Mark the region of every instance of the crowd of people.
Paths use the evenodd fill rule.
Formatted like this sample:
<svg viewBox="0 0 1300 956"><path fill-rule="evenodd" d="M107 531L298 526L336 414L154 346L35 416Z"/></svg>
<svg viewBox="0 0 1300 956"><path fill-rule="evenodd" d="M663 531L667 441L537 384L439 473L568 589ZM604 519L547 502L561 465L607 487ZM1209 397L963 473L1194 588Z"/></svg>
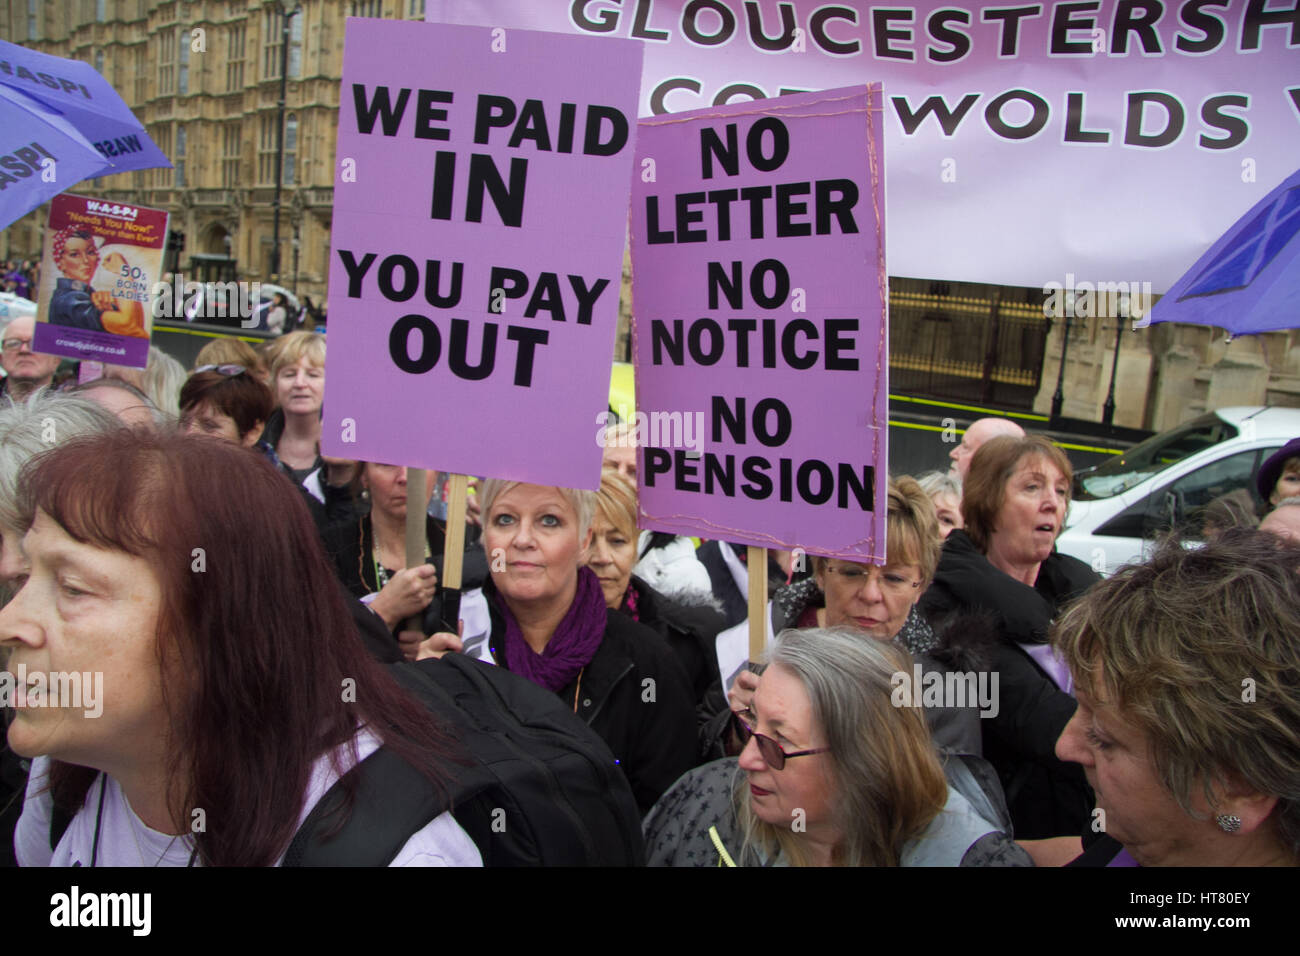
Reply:
<svg viewBox="0 0 1300 956"><path fill-rule="evenodd" d="M10 259L0 265L0 290L34 301L39 283L40 265L38 261Z"/></svg>
<svg viewBox="0 0 1300 956"><path fill-rule="evenodd" d="M315 332L291 331L258 350L233 337L212 340L188 372L155 348L148 367L55 391L52 359L30 351L31 320L14 320L5 332L0 424L0 653L7 675L102 674L102 714L42 706L35 680L16 684L0 788L4 843L20 865L276 865L317 806L361 815L366 789L355 769L381 750L414 768L418 787L446 796L474 756L453 722L415 694L403 674L437 674L451 655L541 689L565 735L597 742L616 767L619 790L639 814L645 862L671 866L872 865L945 866L1297 864L1300 850L1300 437L1266 461L1256 477L1263 521L1248 506L1225 507L1203 548L1166 541L1150 560L1105 578L1054 548L1070 507L1073 467L1059 447L1003 418L973 422L951 454L951 471L889 479L884 566L771 550L764 659L749 660L746 549L638 528L636 457L628 429L611 429L598 492L483 478L466 501L464 528L449 528L429 472L417 497L413 472L398 464L331 459L320 452L326 340ZM477 865L493 857L477 827L435 800L427 818L392 847L390 865ZM406 547L408 509L426 517L423 561ZM461 588L444 588L450 542L460 541Z"/></svg>

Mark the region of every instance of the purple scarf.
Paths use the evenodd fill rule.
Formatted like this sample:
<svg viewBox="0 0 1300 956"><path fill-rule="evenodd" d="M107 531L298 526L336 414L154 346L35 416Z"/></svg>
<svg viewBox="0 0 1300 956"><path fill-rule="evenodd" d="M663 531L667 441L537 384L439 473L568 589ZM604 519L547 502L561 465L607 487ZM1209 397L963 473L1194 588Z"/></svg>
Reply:
<svg viewBox="0 0 1300 956"><path fill-rule="evenodd" d="M1126 848L1121 848L1120 852L1107 864L1107 867L1136 867L1140 865L1137 862L1128 852Z"/></svg>
<svg viewBox="0 0 1300 956"><path fill-rule="evenodd" d="M576 595L573 602L540 656L524 640L521 628L499 592L493 592L494 603L502 615L506 625L504 650L507 669L538 685L558 693L592 660L603 639L607 620L607 611L599 581L594 572L585 567L578 570Z"/></svg>

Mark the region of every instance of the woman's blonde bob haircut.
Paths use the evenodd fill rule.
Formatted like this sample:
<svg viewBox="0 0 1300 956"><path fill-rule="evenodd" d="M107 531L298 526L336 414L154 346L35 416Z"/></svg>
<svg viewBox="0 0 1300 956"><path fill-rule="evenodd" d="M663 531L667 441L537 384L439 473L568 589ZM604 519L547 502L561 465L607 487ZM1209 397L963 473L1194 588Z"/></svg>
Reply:
<svg viewBox="0 0 1300 956"><path fill-rule="evenodd" d="M574 509L578 523L578 537L580 541L584 540L591 525L595 504L596 493L587 490L555 487ZM510 488L526 483L501 479L489 478L479 482L477 493L480 501L483 524L487 525L492 507L499 496Z"/></svg>
<svg viewBox="0 0 1300 956"><path fill-rule="evenodd" d="M923 591L933 579L940 557L943 541L933 501L914 478L905 475L889 479L887 495L886 554L890 565L915 565L921 567L922 577L920 587ZM813 560L813 570L819 574L824 570L828 559L816 556Z"/></svg>
<svg viewBox="0 0 1300 956"><path fill-rule="evenodd" d="M617 531L627 537L635 544L639 534L637 526L637 494L635 485L621 474L611 469L606 469L602 472L600 489L594 495L595 513Z"/></svg>
<svg viewBox="0 0 1300 956"><path fill-rule="evenodd" d="M1097 701L1115 707L1120 717L1144 735L1158 781L1193 819L1193 794L1199 787L1212 811L1227 786L1235 783L1278 799L1272 815L1285 852L1300 863L1300 549L1266 533L1233 528L1199 550L1187 550L1167 539L1148 563L1127 567L1092 587L1053 627L1052 640L1066 660L1077 684Z"/></svg>
<svg viewBox="0 0 1300 956"><path fill-rule="evenodd" d="M281 369L295 365L305 357L312 366L324 368L326 359L326 345L324 336L316 332L294 331L280 337L275 342L269 358L270 370L273 378L277 378Z"/></svg>
<svg viewBox="0 0 1300 956"><path fill-rule="evenodd" d="M779 635L768 656L768 667L781 667L798 680L810 697L814 722L822 729L829 751L826 784L842 840L832 853L832 864L839 866L898 866L905 842L922 832L941 811L947 801L947 783L921 709L892 706L892 674L912 672L913 658L903 647L873 639L849 628L815 629L787 629ZM809 859L801 837L790 828L766 824L753 815L745 773L738 774L734 797L746 851L759 846L771 860L778 849L792 866L808 865Z"/></svg>

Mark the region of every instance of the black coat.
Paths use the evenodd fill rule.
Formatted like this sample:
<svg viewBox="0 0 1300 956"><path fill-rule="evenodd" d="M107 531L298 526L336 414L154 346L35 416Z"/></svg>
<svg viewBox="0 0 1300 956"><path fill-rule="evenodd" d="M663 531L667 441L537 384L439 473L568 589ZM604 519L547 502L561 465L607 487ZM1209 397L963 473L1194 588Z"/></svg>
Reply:
<svg viewBox="0 0 1300 956"><path fill-rule="evenodd" d="M332 525L323 532L325 548L340 580L348 591L358 599L379 591L373 558L373 525L367 515L344 523ZM462 592L482 586L488 575L487 561L481 542L477 541L477 529L467 529L462 572ZM430 552L428 563L435 565L441 582L444 567L445 525L437 519L428 516L426 523L426 538ZM442 587L423 615L426 635L445 627L454 632L454 623L442 621Z"/></svg>
<svg viewBox="0 0 1300 956"><path fill-rule="evenodd" d="M557 695L606 742L624 771L643 816L680 776L694 766L696 733L693 706L687 678L674 653L654 631L615 610L608 610L605 635L591 662ZM490 581L483 587L491 619L490 646L498 666L506 667L504 649L505 623L493 599L493 587Z"/></svg>
<svg viewBox="0 0 1300 956"><path fill-rule="evenodd" d="M688 678L696 707L702 703L711 685L719 680L715 643L717 635L726 626L722 614L712 606L685 603L680 599L667 596L657 591L637 576L632 575L628 589L636 592L636 620L655 631L676 654ZM626 595L619 610L630 616Z"/></svg>
<svg viewBox="0 0 1300 956"><path fill-rule="evenodd" d="M696 551L697 558L706 569L710 578L713 596L721 603L725 629L746 620L748 614L748 595L738 587L721 553L721 548L731 548L744 564L748 552L746 547L719 541L704 541ZM768 563L768 597L771 598L786 582L786 573L769 552Z"/></svg>
<svg viewBox="0 0 1300 956"><path fill-rule="evenodd" d="M332 486L326 483L322 471L321 488L325 498L323 503L316 499L297 478L294 470L280 461L276 450L285 426L284 410L276 407L269 418L258 441L263 451L279 471L296 486L306 501L313 519L322 535L333 525L354 520L360 516L361 512L351 495L350 488ZM324 468L324 461L318 452L316 460L305 472Z"/></svg>
<svg viewBox="0 0 1300 956"><path fill-rule="evenodd" d="M1078 834L1089 820L1095 800L1079 765L1060 761L1055 755L1055 743L1076 710L1076 700L1062 691L1019 644L1045 643L1051 622L1061 608L1100 578L1082 561L1054 551L1042 565L1033 589L993 567L964 532L957 530L947 537L933 584L922 598L921 609L937 630L954 614L983 609L993 614L1001 639L991 650L991 667L999 673L1000 706L998 716L982 721L985 757L998 769L1007 797L1018 839L1034 839Z"/></svg>

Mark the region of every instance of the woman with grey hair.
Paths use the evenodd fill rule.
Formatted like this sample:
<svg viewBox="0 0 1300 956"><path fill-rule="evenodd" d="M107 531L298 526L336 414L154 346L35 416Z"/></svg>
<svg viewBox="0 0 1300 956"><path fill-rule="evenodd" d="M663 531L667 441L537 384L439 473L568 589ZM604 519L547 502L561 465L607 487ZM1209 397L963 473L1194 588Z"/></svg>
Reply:
<svg viewBox="0 0 1300 956"><path fill-rule="evenodd" d="M975 615L962 615L936 630L923 619L916 606L933 577L943 547L933 504L917 481L906 475L889 479L887 494L886 539L887 564L875 566L819 556L812 558L813 576L780 589L771 604L768 622L770 635L787 628L848 627L872 639L900 644L913 654L924 672L948 683L947 675L988 673L987 646L997 639L988 622ZM746 708L758 677L743 668L748 645L746 625L741 624L720 634L717 643L721 675L728 683L725 708L716 690L704 706L712 714L701 728L701 748L708 759L739 753L738 727L732 714ZM975 695L924 708L936 745L963 754L982 756L982 728ZM986 698L989 707L997 702L997 684Z"/></svg>
<svg viewBox="0 0 1300 956"><path fill-rule="evenodd" d="M137 387L153 402L154 406L175 421L179 417L180 409L179 402L181 390L188 376L183 365L156 346L150 345L147 367L143 369L111 364L105 364L104 377L121 379Z"/></svg>
<svg viewBox="0 0 1300 956"><path fill-rule="evenodd" d="M1011 839L1004 814L994 807L957 757L942 765L921 712L901 699L898 689L911 673L912 657L898 645L867 639L855 629L784 630L777 639L742 722L746 743L739 757L716 761L688 773L657 803L644 822L648 863L671 866L1028 866L1033 862Z"/></svg>
<svg viewBox="0 0 1300 956"><path fill-rule="evenodd" d="M123 426L114 415L89 399L54 392L42 389L33 393L26 401L0 410L0 584L1 591L19 571L19 542L23 532L16 497L19 472L34 456L74 437L111 431Z"/></svg>
<svg viewBox="0 0 1300 956"><path fill-rule="evenodd" d="M583 565L590 545L594 495L587 491L490 479L480 484L484 543L491 574L481 593L489 620L483 646L491 661L555 693L606 742L627 777L643 814L671 783L694 764L695 724L689 681L671 649L658 634L615 609L608 609L596 573ZM434 635L424 646L458 649L459 643L453 635Z"/></svg>
<svg viewBox="0 0 1300 956"><path fill-rule="evenodd" d="M961 510L962 494L961 480L949 472L931 471L918 477L917 481L921 488L931 499L935 506L941 537L946 538L951 531L964 527Z"/></svg>

